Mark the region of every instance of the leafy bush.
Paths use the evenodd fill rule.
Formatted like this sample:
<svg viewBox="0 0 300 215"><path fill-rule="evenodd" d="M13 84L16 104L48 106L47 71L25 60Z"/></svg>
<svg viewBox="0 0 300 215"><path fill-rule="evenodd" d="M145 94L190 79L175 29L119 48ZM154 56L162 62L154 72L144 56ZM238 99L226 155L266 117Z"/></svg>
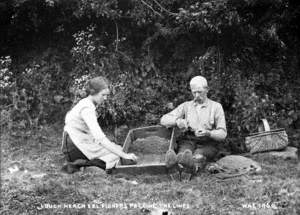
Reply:
<svg viewBox="0 0 300 215"><path fill-rule="evenodd" d="M5 83L1 86L3 94L1 94L2 106L1 117L3 120L1 125L7 126L11 130L16 129L20 131L33 130L38 130L46 123L57 120L53 118L53 113L57 112L57 110L64 111L62 107L56 101L61 89L61 85L65 83L62 81L57 83L57 77L62 76L64 72L61 67L61 66L57 61L58 56L52 57L53 52L49 50L39 57L35 57L32 61L22 64L17 67L13 67L9 64L1 63L6 75L4 79ZM64 102L68 102L67 98Z"/></svg>
<svg viewBox="0 0 300 215"><path fill-rule="evenodd" d="M6 26L0 54L12 58L1 58L1 75L12 84L5 85L1 99L3 106L0 116L5 118L2 123L11 127L38 128L44 124L61 120L70 106L85 95L84 86L88 78L100 75L106 76L112 83L112 95L105 109L99 106L99 120L102 124L119 126L130 121L142 121L148 124L157 124L161 116L182 102L191 99L188 83L192 76L201 74L208 79L210 87L210 97L222 103L226 114L229 137L242 137L256 131L260 118L268 118L272 128L281 127L288 129L299 129L300 119L299 108L299 79L298 75L299 65L299 40L295 34L297 15L298 7L288 0L264 1L185 1L170 0L161 2L155 1L109 1L105 0L73 1L33 1L29 0L1 4L0 9L4 11Z"/></svg>

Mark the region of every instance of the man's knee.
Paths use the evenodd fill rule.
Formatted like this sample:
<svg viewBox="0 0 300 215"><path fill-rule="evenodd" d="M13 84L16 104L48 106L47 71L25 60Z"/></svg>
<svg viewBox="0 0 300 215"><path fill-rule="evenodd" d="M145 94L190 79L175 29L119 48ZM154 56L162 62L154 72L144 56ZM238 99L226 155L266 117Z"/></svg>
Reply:
<svg viewBox="0 0 300 215"><path fill-rule="evenodd" d="M201 163L206 162L206 158L202 153L196 152L193 154L193 159L195 163Z"/></svg>
<svg viewBox="0 0 300 215"><path fill-rule="evenodd" d="M193 150L191 149L184 149L179 151L178 150L177 156L181 157L179 156L181 156L187 151L192 154L193 154Z"/></svg>
<svg viewBox="0 0 300 215"><path fill-rule="evenodd" d="M208 161L212 161L216 157L218 150L216 147L212 146L204 146L195 150L194 157L198 159L204 159L201 157L203 157Z"/></svg>
<svg viewBox="0 0 300 215"><path fill-rule="evenodd" d="M178 143L178 148L177 152L180 153L186 151L184 150L189 150L193 152L195 148L195 143L194 143L191 141L182 141Z"/></svg>

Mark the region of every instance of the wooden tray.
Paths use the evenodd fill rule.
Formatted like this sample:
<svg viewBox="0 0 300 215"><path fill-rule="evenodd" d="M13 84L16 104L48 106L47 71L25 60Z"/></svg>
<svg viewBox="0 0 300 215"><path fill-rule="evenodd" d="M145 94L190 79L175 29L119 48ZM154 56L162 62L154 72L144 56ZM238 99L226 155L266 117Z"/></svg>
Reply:
<svg viewBox="0 0 300 215"><path fill-rule="evenodd" d="M166 169L164 160L164 156L168 149L174 149L175 141L174 129L168 129L164 127L159 125L154 125L156 126L151 126L138 128L130 130L125 140L123 147L124 152L130 153L130 147L133 143L133 142L139 138L146 138L150 136L157 136L163 138L168 139L168 146L166 147L166 151L160 154L154 154L148 153L145 160L143 160L139 163L134 165L127 165L121 158L112 172L113 174L117 173L134 174L142 174L146 173L151 174L166 174Z"/></svg>

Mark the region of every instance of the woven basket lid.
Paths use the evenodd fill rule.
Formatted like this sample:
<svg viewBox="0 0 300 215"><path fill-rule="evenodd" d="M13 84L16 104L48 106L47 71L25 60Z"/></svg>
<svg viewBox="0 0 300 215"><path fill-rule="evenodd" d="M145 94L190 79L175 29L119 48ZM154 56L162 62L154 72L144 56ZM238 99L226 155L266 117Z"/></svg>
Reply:
<svg viewBox="0 0 300 215"><path fill-rule="evenodd" d="M222 158L216 162L222 169L233 170L252 170L256 172L260 172L261 171L261 167L257 162L252 160L252 159L238 155L230 155Z"/></svg>

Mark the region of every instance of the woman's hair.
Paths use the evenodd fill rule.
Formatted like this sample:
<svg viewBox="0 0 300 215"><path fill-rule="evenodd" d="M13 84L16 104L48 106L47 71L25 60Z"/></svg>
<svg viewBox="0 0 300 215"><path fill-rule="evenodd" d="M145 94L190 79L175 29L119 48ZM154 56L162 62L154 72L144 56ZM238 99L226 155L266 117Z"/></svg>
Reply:
<svg viewBox="0 0 300 215"><path fill-rule="evenodd" d="M88 81L86 87L86 91L88 95L94 95L98 93L104 89L107 89L109 86L109 81L105 77L99 76L94 78L93 78Z"/></svg>

